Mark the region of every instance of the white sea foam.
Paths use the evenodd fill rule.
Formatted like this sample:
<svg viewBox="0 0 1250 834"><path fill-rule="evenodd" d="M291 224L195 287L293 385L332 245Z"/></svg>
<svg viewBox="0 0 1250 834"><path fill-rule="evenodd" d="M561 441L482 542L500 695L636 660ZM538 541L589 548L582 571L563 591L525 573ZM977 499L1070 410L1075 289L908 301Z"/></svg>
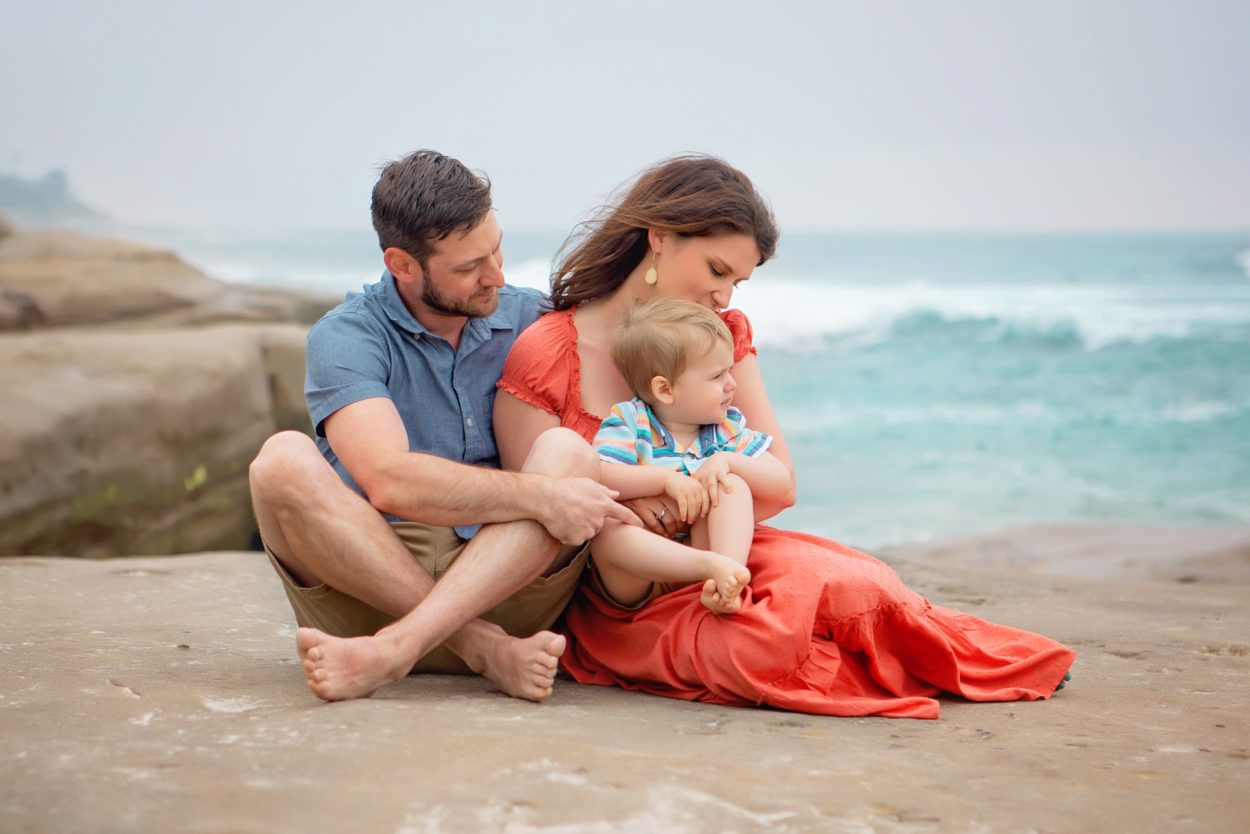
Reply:
<svg viewBox="0 0 1250 834"><path fill-rule="evenodd" d="M999 337L1006 328L1033 332L1073 332L1088 349L1095 350L1117 342L1142 342L1157 338L1185 338L1204 326L1250 324L1250 294L1226 285L1175 287L1135 287L1119 285L1031 285L1020 287L978 284L938 286L922 281L871 286L859 284L823 284L810 281L764 277L738 291L732 304L750 316L757 343L799 350L824 348L827 338L840 338L846 347L857 347L887 340L898 323L912 317L928 314L947 322L991 322L1000 325ZM550 263L533 259L506 268L509 284L548 290Z"/></svg>
<svg viewBox="0 0 1250 834"><path fill-rule="evenodd" d="M736 293L733 304L749 315L759 344L802 350L824 348L830 338L838 339L842 347L851 348L888 340L899 323L913 317L931 315L944 322L982 322L1001 326L986 338L1016 333L1072 333L1091 351L1119 342L1142 342L1157 338L1184 338L1211 326L1250 325L1250 296L1244 284L1135 285L1131 284L941 284L925 281L873 283L865 280L831 282L762 274ZM214 277L233 282L309 287L334 292L355 290L378 279L381 264L314 264L304 257L295 262L269 257L213 253L190 257L193 263ZM551 266L549 260L536 258L505 263L508 283L548 291ZM1250 252L1240 253L1238 259L1250 276Z"/></svg>
<svg viewBox="0 0 1250 834"><path fill-rule="evenodd" d="M910 317L928 314L947 322L986 322L1030 332L1053 332L1071 329L1091 351L1118 342L1142 342L1157 338L1183 338L1206 326L1250 324L1250 294L1229 292L1227 286L1187 287L1183 292L1167 287L1036 285L1017 287L985 285L934 286L924 282L875 286L822 284L778 279L742 290L734 297L734 305L748 314L754 326L757 343L799 348L820 346L828 337L847 337L855 344L887 340L896 324Z"/></svg>

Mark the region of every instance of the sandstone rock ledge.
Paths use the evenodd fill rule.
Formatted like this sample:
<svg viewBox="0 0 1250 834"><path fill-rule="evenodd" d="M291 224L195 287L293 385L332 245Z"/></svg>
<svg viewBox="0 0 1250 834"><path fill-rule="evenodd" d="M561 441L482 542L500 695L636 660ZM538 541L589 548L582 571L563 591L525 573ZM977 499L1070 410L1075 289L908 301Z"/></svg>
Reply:
<svg viewBox="0 0 1250 834"><path fill-rule="evenodd" d="M541 832L1244 832L1250 808L1250 585L1079 579L931 563L918 553L895 565L909 582L936 602L1054 636L1080 652L1071 686L1049 702L1007 704L944 703L942 721L824 718L763 710L710 707L560 681L552 700L539 706L506 698L480 678L411 677L364 701L322 705L307 692L293 652L293 623L276 579L259 553L212 553L182 557L92 561L37 558L0 559L0 664L0 830L7 832L237 832L242 831Z"/></svg>
<svg viewBox="0 0 1250 834"><path fill-rule="evenodd" d="M247 546L253 532L245 468L267 436L287 427L309 431L302 397L305 330L337 300L326 295L226 284L203 275L168 251L65 232L0 231L0 435L0 555L27 553L85 556L181 552Z"/></svg>

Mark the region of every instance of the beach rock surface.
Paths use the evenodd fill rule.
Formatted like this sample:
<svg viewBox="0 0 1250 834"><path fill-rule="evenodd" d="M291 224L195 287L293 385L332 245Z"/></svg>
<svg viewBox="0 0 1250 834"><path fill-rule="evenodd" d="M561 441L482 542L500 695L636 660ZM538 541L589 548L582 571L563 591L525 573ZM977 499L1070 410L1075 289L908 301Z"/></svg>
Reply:
<svg viewBox="0 0 1250 834"><path fill-rule="evenodd" d="M254 533L245 469L267 436L281 429L310 430L302 397L306 327L337 301L328 296L231 285L207 277L171 253L146 246L64 232L15 232L0 240L0 387L6 398L0 417L0 554L27 553L85 556L181 552L246 547Z"/></svg>
<svg viewBox="0 0 1250 834"><path fill-rule="evenodd" d="M366 700L324 705L307 692L294 650L294 622L277 580L261 553L231 553L99 561L39 558L0 559L0 655L5 673L0 676L0 830L18 832L386 831L391 832L877 832L1244 832L1250 808L1250 585L1076 578L937 560L917 551L895 565L910 584L934 601L1000 622L1043 632L1074 647L1079 655L1069 687L1047 702L996 704L944 701L941 720L842 719L687 703L560 680L551 700L540 705L509 699L478 677L412 676ZM1097 534L1098 554L1115 562L1133 552L1135 541Z"/></svg>
<svg viewBox="0 0 1250 834"><path fill-rule="evenodd" d="M287 322L310 324L341 299L327 294L230 284L211 278L183 261L176 253L142 244L88 236L71 231L37 230L0 235L0 331L79 325L107 325L134 328L165 328L226 321Z"/></svg>

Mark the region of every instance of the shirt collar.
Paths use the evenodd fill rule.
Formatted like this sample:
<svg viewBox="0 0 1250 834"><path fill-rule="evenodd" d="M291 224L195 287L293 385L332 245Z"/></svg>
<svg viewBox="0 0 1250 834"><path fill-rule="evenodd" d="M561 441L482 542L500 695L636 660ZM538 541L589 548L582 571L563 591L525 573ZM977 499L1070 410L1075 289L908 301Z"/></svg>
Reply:
<svg viewBox="0 0 1250 834"><path fill-rule="evenodd" d="M407 308L399 294L396 279L387 269L383 274L380 282L382 286L382 308L390 320L401 329L413 334L423 334L428 332L427 328L418 321Z"/></svg>
<svg viewBox="0 0 1250 834"><path fill-rule="evenodd" d="M654 412L650 405L639 398L635 399L645 409L646 415L653 432L653 446L660 445L655 443L655 434L659 436L660 443L672 450L685 453L691 450L680 448L676 439ZM710 449L715 449L721 440L719 431L720 427L715 425L702 425L694 443L696 454L701 457L707 454Z"/></svg>

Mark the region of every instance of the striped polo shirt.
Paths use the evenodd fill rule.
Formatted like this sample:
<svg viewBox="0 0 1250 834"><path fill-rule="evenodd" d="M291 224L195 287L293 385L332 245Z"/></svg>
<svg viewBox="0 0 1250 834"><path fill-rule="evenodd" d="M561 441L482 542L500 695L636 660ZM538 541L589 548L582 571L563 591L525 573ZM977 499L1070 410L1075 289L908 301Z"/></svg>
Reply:
<svg viewBox="0 0 1250 834"><path fill-rule="evenodd" d="M721 423L701 426L697 437L688 448L682 449L648 404L638 398L613 405L608 417L603 420L594 442L601 460L621 464L662 466L686 474L692 474L712 455L720 451L741 453L754 458L763 454L772 443L772 436L747 428L742 412L735 408L728 408L726 417Z"/></svg>

